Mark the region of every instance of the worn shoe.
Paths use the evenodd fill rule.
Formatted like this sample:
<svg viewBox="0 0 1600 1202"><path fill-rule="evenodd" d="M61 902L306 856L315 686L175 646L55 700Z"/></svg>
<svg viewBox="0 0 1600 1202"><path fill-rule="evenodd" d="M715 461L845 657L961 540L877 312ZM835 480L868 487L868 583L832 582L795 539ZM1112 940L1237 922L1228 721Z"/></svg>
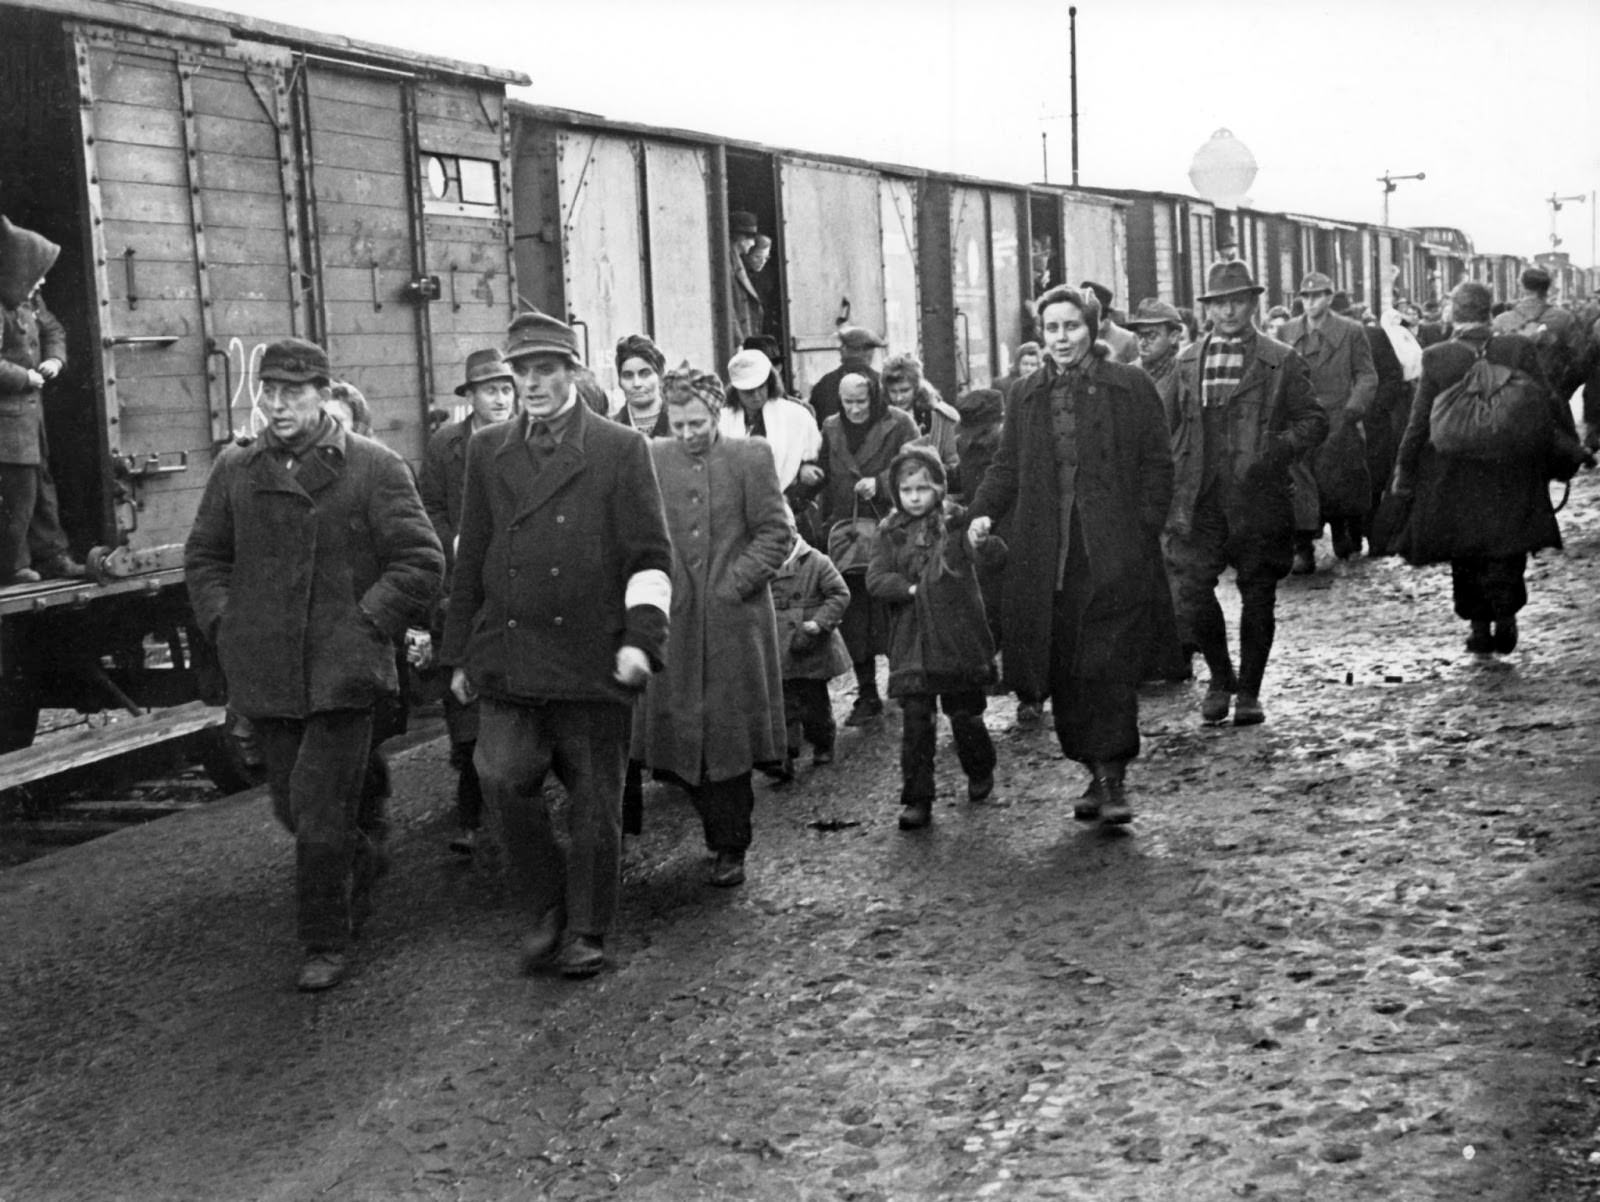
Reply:
<svg viewBox="0 0 1600 1202"><path fill-rule="evenodd" d="M1095 776L1074 806L1073 814L1074 820L1089 822L1096 821L1100 818L1104 796L1101 781Z"/></svg>
<svg viewBox="0 0 1600 1202"><path fill-rule="evenodd" d="M746 881L745 856L743 852L722 851L717 853L713 867L708 879L709 884L716 887L734 887L742 884Z"/></svg>
<svg viewBox="0 0 1600 1202"><path fill-rule="evenodd" d="M967 793L969 802L976 804L985 802L992 795L995 785L993 773L991 772L981 777L969 779Z"/></svg>
<svg viewBox="0 0 1600 1202"><path fill-rule="evenodd" d="M900 830L914 830L926 828L931 823L931 803L923 802L906 804L898 817L898 825Z"/></svg>
<svg viewBox="0 0 1600 1202"><path fill-rule="evenodd" d="M575 935L561 954L559 965L562 976L572 979L580 979L594 976L603 968L605 960L602 937L590 935Z"/></svg>
<svg viewBox="0 0 1600 1202"><path fill-rule="evenodd" d="M330 989L342 981L347 973L348 963L345 955L337 952L307 952L296 981L296 989L306 992L315 992Z"/></svg>
<svg viewBox="0 0 1600 1202"><path fill-rule="evenodd" d="M470 857L474 854L479 835L478 829L464 829L457 832L450 840L448 846L449 850L458 855Z"/></svg>
<svg viewBox="0 0 1600 1202"><path fill-rule="evenodd" d="M852 708L845 724L850 727L859 727L881 717L884 711L883 701L875 697L857 699Z"/></svg>
<svg viewBox="0 0 1600 1202"><path fill-rule="evenodd" d="M1043 703L1019 702L1016 713L1016 724L1019 729L1034 729L1041 725L1043 718Z"/></svg>
<svg viewBox="0 0 1600 1202"><path fill-rule="evenodd" d="M1257 695L1240 692L1235 700L1233 721L1236 726L1244 726L1260 724L1265 721L1265 715Z"/></svg>
<svg viewBox="0 0 1600 1202"><path fill-rule="evenodd" d="M1227 719L1233 698L1229 691L1214 686L1209 688L1202 702L1200 711L1203 723L1210 725L1220 724Z"/></svg>
<svg viewBox="0 0 1600 1202"><path fill-rule="evenodd" d="M545 913L538 921L531 932L524 938L520 946L522 970L529 973L550 965L560 944L565 924L565 916L559 908L553 908Z"/></svg>
<svg viewBox="0 0 1600 1202"><path fill-rule="evenodd" d="M1492 636L1493 651L1500 654L1507 654L1515 650L1518 642L1519 631L1515 617L1509 617L1495 623Z"/></svg>
<svg viewBox="0 0 1600 1202"><path fill-rule="evenodd" d="M1102 796L1099 819L1102 825L1125 825L1133 820L1133 812L1127 798L1124 780L1125 764L1098 765L1095 770L1096 780Z"/></svg>
<svg viewBox="0 0 1600 1202"><path fill-rule="evenodd" d="M1486 655L1494 652L1496 648L1496 642L1491 630L1490 622L1485 621L1472 621L1470 628L1470 632L1465 644L1465 649L1470 653Z"/></svg>
<svg viewBox="0 0 1600 1202"><path fill-rule="evenodd" d="M1295 551L1291 568L1291 573L1295 575L1310 575L1315 573L1316 569L1315 554L1313 549L1307 548L1300 548Z"/></svg>
<svg viewBox="0 0 1600 1202"><path fill-rule="evenodd" d="M834 762L834 751L832 747L815 749L811 763L813 767L820 767L828 765Z"/></svg>
<svg viewBox="0 0 1600 1202"><path fill-rule="evenodd" d="M83 564L73 559L70 554L63 552L39 562L36 566L37 571L44 577L55 578L84 578L87 574L87 569Z"/></svg>
<svg viewBox="0 0 1600 1202"><path fill-rule="evenodd" d="M23 568L18 570L5 581L5 586L25 584L38 583L42 578L38 572L30 568Z"/></svg>
<svg viewBox="0 0 1600 1202"><path fill-rule="evenodd" d="M1346 560L1359 553L1361 544L1360 536L1346 527L1340 526L1335 529L1332 538L1332 548L1337 559Z"/></svg>

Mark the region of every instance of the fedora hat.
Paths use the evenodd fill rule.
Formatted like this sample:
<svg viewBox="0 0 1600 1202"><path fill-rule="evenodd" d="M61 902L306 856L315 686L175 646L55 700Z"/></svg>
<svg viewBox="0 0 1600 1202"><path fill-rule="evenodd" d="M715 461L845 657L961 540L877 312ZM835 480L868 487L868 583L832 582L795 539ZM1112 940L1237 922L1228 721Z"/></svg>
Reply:
<svg viewBox="0 0 1600 1202"><path fill-rule="evenodd" d="M1167 325L1183 327L1184 321L1177 309L1157 298L1152 297L1141 300L1134 312L1123 324L1130 328L1145 326Z"/></svg>
<svg viewBox="0 0 1600 1202"><path fill-rule="evenodd" d="M1225 296L1247 292L1259 296L1266 288L1256 283L1247 264L1238 260L1225 262L1213 263L1209 270L1206 292L1198 297L1201 302L1208 302Z"/></svg>
<svg viewBox="0 0 1600 1202"><path fill-rule="evenodd" d="M576 333L571 327L551 316L538 310L519 315L509 327L507 343L503 356L507 363L519 358L535 354L546 353L562 355L575 365L581 364Z"/></svg>
<svg viewBox="0 0 1600 1202"><path fill-rule="evenodd" d="M730 233L735 236L741 236L756 237L759 233L758 221L754 214L741 210L734 210L729 213L729 225Z"/></svg>
<svg viewBox="0 0 1600 1202"><path fill-rule="evenodd" d="M1333 293L1335 289L1334 281L1324 273L1314 271L1307 274L1301 282L1298 292L1301 296L1324 292Z"/></svg>
<svg viewBox="0 0 1600 1202"><path fill-rule="evenodd" d="M475 385L488 381L501 379L513 381L512 373L497 347L472 351L465 364L465 381L454 389L456 395L463 396Z"/></svg>

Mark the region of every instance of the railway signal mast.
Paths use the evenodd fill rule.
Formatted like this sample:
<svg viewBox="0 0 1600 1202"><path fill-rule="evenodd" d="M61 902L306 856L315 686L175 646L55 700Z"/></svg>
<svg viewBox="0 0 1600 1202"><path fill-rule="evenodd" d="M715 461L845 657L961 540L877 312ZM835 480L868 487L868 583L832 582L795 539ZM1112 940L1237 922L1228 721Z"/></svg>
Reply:
<svg viewBox="0 0 1600 1202"><path fill-rule="evenodd" d="M1395 175L1386 170L1384 177L1379 177L1377 181L1384 185L1383 196L1382 223L1384 227L1389 227L1390 221L1389 196L1396 190L1398 182L1406 180L1426 180L1425 171L1413 174Z"/></svg>
<svg viewBox="0 0 1600 1202"><path fill-rule="evenodd" d="M1553 192L1546 202L1551 206L1551 228L1549 236L1552 252L1564 242L1557 230L1557 215L1565 203L1584 203L1588 198L1585 194L1580 194L1565 196L1558 196Z"/></svg>

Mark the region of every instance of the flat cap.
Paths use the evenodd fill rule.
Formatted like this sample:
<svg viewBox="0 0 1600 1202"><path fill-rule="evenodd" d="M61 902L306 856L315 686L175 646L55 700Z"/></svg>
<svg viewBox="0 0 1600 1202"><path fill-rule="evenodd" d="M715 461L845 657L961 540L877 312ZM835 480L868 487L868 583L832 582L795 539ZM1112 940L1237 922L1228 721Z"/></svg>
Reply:
<svg viewBox="0 0 1600 1202"><path fill-rule="evenodd" d="M551 316L539 311L532 311L518 316L511 324L503 357L508 362L522 357L543 353L563 355L576 365L581 363L576 334L571 327Z"/></svg>
<svg viewBox="0 0 1600 1202"><path fill-rule="evenodd" d="M871 331L863 327L855 326L843 326L838 331L838 336L841 346L846 350L859 351L884 347L884 341Z"/></svg>
<svg viewBox="0 0 1600 1202"><path fill-rule="evenodd" d="M1333 293L1335 289L1334 281L1324 273L1314 271L1307 274L1302 280L1298 291L1301 296L1323 292Z"/></svg>
<svg viewBox="0 0 1600 1202"><path fill-rule="evenodd" d="M328 355L323 348L306 340L290 337L271 343L264 349L256 377L261 381L272 380L291 383L326 382L332 377Z"/></svg>

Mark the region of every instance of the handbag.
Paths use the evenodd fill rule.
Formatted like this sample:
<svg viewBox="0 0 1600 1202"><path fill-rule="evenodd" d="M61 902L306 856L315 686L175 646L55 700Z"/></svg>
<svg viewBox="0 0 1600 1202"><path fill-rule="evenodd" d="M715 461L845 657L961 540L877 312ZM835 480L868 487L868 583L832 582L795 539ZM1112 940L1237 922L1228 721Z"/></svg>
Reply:
<svg viewBox="0 0 1600 1202"><path fill-rule="evenodd" d="M871 513L864 516L860 513L860 496L854 499L851 517L831 524L827 539L827 554L841 574L865 573L872 557L875 546L878 519Z"/></svg>

